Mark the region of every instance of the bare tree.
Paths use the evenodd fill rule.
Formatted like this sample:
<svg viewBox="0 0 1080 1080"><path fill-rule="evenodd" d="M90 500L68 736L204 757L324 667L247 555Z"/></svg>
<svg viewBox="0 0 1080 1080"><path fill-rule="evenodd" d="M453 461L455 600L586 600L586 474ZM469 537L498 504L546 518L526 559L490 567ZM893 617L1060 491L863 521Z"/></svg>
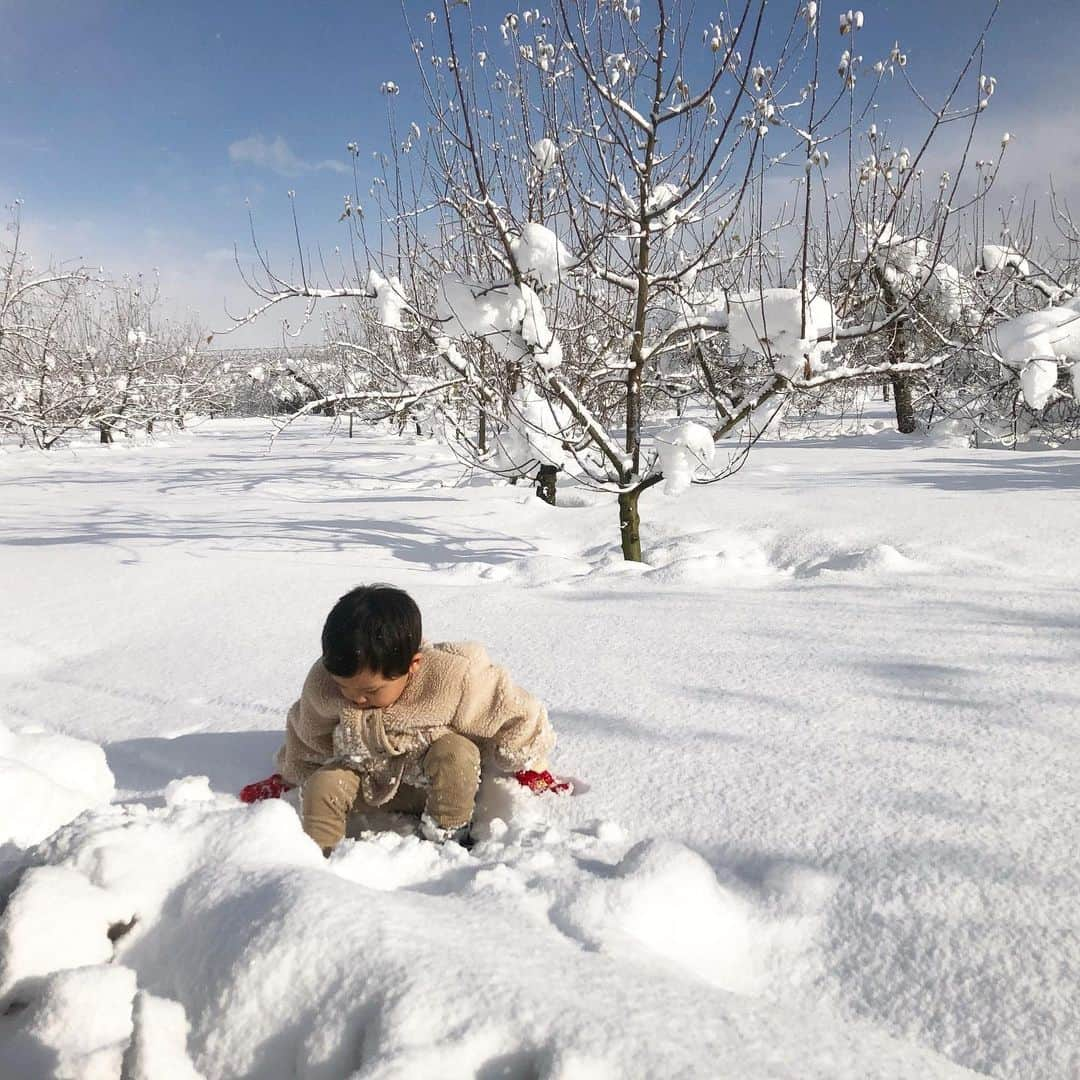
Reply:
<svg viewBox="0 0 1080 1080"><path fill-rule="evenodd" d="M714 482L738 468L769 417L793 394L888 374L902 399L902 428L911 428L910 377L945 364L962 346L948 336L928 355L910 334L920 303L943 292L942 250L952 227L967 148L927 206L917 179L932 139L949 123L975 125L983 106L955 104L961 92L983 92L980 37L943 102L933 108L916 150L884 155L871 126L870 185L856 159L859 129L880 86L898 79L921 101L899 48L870 68L854 50L863 21L860 11L841 15L838 83L826 89L823 34L816 3L794 3L767 24L763 0L747 0L703 29L684 7L662 0L643 5L582 0L508 14L494 34L474 22L467 6L445 0L423 29L410 28L427 115L406 127L396 116L397 85L385 82L390 146L365 197L378 215L363 210L359 179L341 214L351 227L348 255L322 285L300 251L298 280L279 277L262 255L255 317L284 299L366 301L337 338L363 371L363 384L312 400L306 408L379 402L386 416L429 405L449 423L456 448L469 462L517 476L536 470L558 468L617 496L624 557L641 560L639 498L651 486ZM713 433L681 415L689 401L707 401L718 420ZM911 241L919 266L897 276L893 247ZM848 147L848 173L830 186L829 149ZM788 177L795 182L795 199L776 201L773 180ZM656 430L649 417L673 410L679 422ZM728 459L713 465L714 438Z"/></svg>

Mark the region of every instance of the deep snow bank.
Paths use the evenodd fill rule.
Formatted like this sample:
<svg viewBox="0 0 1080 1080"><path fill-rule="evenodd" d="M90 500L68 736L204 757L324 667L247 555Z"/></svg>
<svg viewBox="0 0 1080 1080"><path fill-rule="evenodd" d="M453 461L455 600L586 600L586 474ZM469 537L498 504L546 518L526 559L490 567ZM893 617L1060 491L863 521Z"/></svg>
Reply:
<svg viewBox="0 0 1080 1080"><path fill-rule="evenodd" d="M831 885L819 875L796 881L766 898L720 881L700 857L674 841L649 841L631 847L613 822L573 832L560 825L553 796L539 801L492 783L485 789L480 843L471 856L455 845L439 848L389 830L345 843L327 863L301 831L294 809L282 801L242 807L229 797L190 798L202 784L176 787L170 807L114 806L85 815L39 845L0 919L0 1053L18 1075L117 1076L122 1062L132 1077L248 1076L261 1078L470 1077L483 1074L558 1077L706 1076L943 1077L966 1073L927 1051L896 1042L873 1028L782 1005L775 991L805 960L819 908Z"/></svg>

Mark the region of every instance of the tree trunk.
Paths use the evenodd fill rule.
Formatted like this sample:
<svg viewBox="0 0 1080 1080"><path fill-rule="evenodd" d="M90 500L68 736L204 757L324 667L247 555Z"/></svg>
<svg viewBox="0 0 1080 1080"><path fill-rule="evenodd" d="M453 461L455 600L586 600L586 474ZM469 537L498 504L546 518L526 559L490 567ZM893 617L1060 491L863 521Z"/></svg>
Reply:
<svg viewBox="0 0 1080 1080"><path fill-rule="evenodd" d="M487 452L487 416L485 411L481 410L479 418L478 435L478 446L481 453Z"/></svg>
<svg viewBox="0 0 1080 1080"><path fill-rule="evenodd" d="M642 562L640 531L640 519L638 505L641 488L625 492L621 492L618 497L620 522L621 546L624 560L629 561Z"/></svg>
<svg viewBox="0 0 1080 1080"><path fill-rule="evenodd" d="M631 456L633 472L639 470L641 407L640 366L629 372L627 377L626 400L626 433L625 446L626 452Z"/></svg>
<svg viewBox="0 0 1080 1080"><path fill-rule="evenodd" d="M890 376L895 402L895 410L898 432L905 434L914 433L917 429L917 422L912 397L911 376L902 374L894 374Z"/></svg>
<svg viewBox="0 0 1080 1080"><path fill-rule="evenodd" d="M113 441L113 437L111 427L106 424L101 424L99 427L99 442L102 444L111 444Z"/></svg>
<svg viewBox="0 0 1080 1080"><path fill-rule="evenodd" d="M914 433L918 428L912 398L912 375L891 372L889 377L892 387L898 431L904 434ZM910 312L904 311L896 319L891 329L891 336L886 352L886 359L891 365L907 362L915 347L913 322ZM880 271L874 270L874 275L881 289L888 309L894 311L900 309L905 300L895 291Z"/></svg>
<svg viewBox="0 0 1080 1080"><path fill-rule="evenodd" d="M350 411L349 418L349 425L348 436L351 440L353 438L354 424L354 415Z"/></svg>
<svg viewBox="0 0 1080 1080"><path fill-rule="evenodd" d="M555 506L556 502L557 467L550 464L542 464L539 469L536 491L537 496L550 505Z"/></svg>

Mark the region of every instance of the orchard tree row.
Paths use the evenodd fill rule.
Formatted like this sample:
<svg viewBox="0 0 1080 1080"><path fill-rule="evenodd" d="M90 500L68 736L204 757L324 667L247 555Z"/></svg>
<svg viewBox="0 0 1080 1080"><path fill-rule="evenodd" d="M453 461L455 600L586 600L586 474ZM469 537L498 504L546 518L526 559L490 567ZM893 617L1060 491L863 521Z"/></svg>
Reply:
<svg viewBox="0 0 1080 1080"><path fill-rule="evenodd" d="M80 432L96 431L101 442L111 442L116 434L151 430L161 421L182 425L185 414L209 411L224 405L217 360L200 350L204 335L194 323L178 323L159 316L160 303L156 285L140 278L112 281L83 267L38 269L22 247L19 205L15 205L0 246L0 431L46 449L61 445Z"/></svg>

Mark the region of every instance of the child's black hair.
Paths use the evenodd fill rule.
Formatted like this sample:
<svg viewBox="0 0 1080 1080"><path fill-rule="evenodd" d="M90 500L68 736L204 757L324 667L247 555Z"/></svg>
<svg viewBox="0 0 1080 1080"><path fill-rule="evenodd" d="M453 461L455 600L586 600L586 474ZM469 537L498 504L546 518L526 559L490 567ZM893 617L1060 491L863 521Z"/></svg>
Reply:
<svg viewBox="0 0 1080 1080"><path fill-rule="evenodd" d="M404 590L383 584L356 587L340 598L329 613L322 632L322 663L330 674L347 679L363 669L393 679L406 674L413 657L420 647L422 636L421 614L415 602Z"/></svg>

